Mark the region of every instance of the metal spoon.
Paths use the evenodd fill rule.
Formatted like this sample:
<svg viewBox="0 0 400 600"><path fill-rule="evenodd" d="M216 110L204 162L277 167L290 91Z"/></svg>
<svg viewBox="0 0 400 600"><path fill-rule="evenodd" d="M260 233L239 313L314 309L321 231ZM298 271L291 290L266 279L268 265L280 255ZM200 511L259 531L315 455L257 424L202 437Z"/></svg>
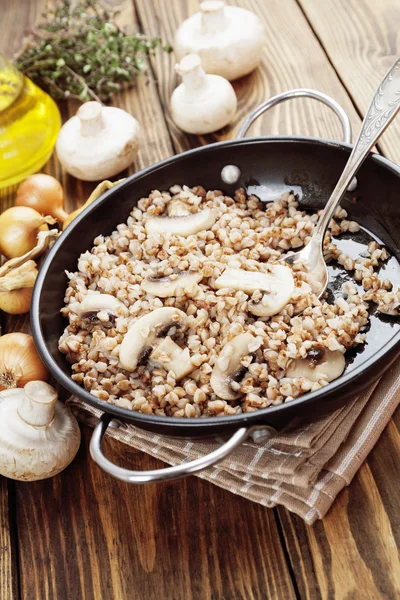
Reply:
<svg viewBox="0 0 400 600"><path fill-rule="evenodd" d="M398 58L384 78L374 95L363 121L361 129L350 156L341 176L332 193L314 230L310 241L304 248L297 252L288 255L282 258L282 262L292 265L296 262L303 262L309 274L309 282L315 294L319 297L324 293L328 284L328 273L323 254L323 242L325 233L336 208L342 200L351 181L375 144L399 111L400 107L400 58Z"/></svg>

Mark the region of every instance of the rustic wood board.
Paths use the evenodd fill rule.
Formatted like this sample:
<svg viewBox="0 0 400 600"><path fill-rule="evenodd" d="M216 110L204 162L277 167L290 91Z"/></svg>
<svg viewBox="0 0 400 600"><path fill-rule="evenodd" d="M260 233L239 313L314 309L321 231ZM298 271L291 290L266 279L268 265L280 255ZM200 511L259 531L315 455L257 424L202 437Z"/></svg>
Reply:
<svg viewBox="0 0 400 600"><path fill-rule="evenodd" d="M87 451L91 431L83 426L83 444L76 460L66 471L49 481L16 485L17 549L13 519L9 519L8 489L3 478L0 482L0 600L18 597L18 571L15 558L18 550L21 598L86 598L166 598L195 600L229 598L369 598L392 598L400 596L398 553L400 521L394 483L399 480L398 460L400 416L398 412L351 486L340 495L326 519L311 528L283 508L272 511L244 500L196 478L156 487L131 487L111 479L93 464ZM232 137L248 110L275 93L297 86L315 87L333 96L346 108L356 129L360 120L347 91L332 67L296 1L241 0L229 3L248 7L263 16L269 34L261 70L234 85L240 101L236 122L218 134L201 138L181 134L169 119L168 98L175 84L173 56L156 54L148 79L143 79L135 90L121 94L113 103L132 112L145 127L143 131L141 150L134 168L139 168L193 146ZM335 116L315 102L296 100L296 112L289 104L278 107L253 127L252 134L291 133L339 138L342 132ZM139 25L149 35L160 35L169 42L178 23L198 8L197 0L153 1L135 0ZM14 2L2 0L4 35L0 44L9 56L17 49L22 31L41 11L45 0ZM69 211L84 202L94 186L63 174L54 156L45 170L61 179L65 189ZM142 469L160 467L162 463L122 445L106 441L107 456L126 467ZM122 22L137 27L131 1L105 0L106 4L120 7ZM30 331L27 317L6 319L5 330ZM75 112L77 106L71 103L62 109L64 119ZM12 202L12 193L3 200L3 208ZM392 37L398 29L391 25ZM10 484L12 503L14 484Z"/></svg>
<svg viewBox="0 0 400 600"><path fill-rule="evenodd" d="M299 0L299 3L325 50L338 75L344 83L360 114L365 114L374 92L386 72L400 54L400 38L398 33L400 26L400 3L396 0L367 1L363 0L325 0L317 2L313 0ZM386 156L395 162L400 163L400 121L398 117L390 126L379 142L379 147Z"/></svg>
<svg viewBox="0 0 400 600"><path fill-rule="evenodd" d="M398 501L392 483L398 480L399 474L393 442L387 431L382 436L367 462L358 472L350 486L337 497L333 506L325 518L308 528L302 520L282 508L278 509L290 561L301 598L322 598L374 600L398 598L400 594L400 569L398 548L399 540L399 518ZM388 460L390 467L382 471L383 460ZM391 423L388 428L395 426Z"/></svg>
<svg viewBox="0 0 400 600"><path fill-rule="evenodd" d="M0 476L0 600L15 600L18 596L18 574L16 560L16 534L14 518L15 508L15 499L10 499L10 492L13 488L12 484L8 485L8 481Z"/></svg>
<svg viewBox="0 0 400 600"><path fill-rule="evenodd" d="M193 477L183 481L155 486L133 487L110 478L88 459L91 430L83 427L83 439L80 451L73 464L60 475L48 481L17 485L18 528L21 568L21 598L69 600L73 598L97 599L160 598L179 600L230 598L248 600L270 598L290 600L295 596L272 512ZM128 468L150 469L160 467L161 463L131 448L106 440L105 451L112 460Z"/></svg>
<svg viewBox="0 0 400 600"><path fill-rule="evenodd" d="M261 67L248 76L233 83L238 97L238 109L236 117L232 124L216 134L198 137L184 134L172 122L169 109L170 96L178 81L174 68L176 61L174 55L163 55L158 53L152 62L169 129L173 139L176 153L200 144L232 138L249 111L275 94L298 87L315 88L330 95L340 103L348 113L354 128L359 125L359 118L345 89L334 71L295 0L231 0L229 4L247 7L260 15L266 28L266 40ZM341 126L336 116L327 108L315 101L297 99L278 106L258 120L252 127L248 135L260 135L292 134L341 139ZM135 0L140 24L148 35L157 36L173 44L174 33L181 22L198 9L198 0L175 0L171 3L160 0Z"/></svg>

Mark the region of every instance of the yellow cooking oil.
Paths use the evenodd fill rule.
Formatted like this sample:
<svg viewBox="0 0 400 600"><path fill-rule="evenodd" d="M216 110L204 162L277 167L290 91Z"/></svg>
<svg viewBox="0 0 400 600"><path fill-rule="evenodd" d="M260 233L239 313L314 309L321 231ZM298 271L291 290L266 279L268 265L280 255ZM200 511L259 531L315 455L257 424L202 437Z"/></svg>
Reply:
<svg viewBox="0 0 400 600"><path fill-rule="evenodd" d="M0 54L0 188L16 184L27 176L39 170L51 156L61 125L61 118L57 106L50 96L33 83L30 79L21 74L15 67Z"/></svg>

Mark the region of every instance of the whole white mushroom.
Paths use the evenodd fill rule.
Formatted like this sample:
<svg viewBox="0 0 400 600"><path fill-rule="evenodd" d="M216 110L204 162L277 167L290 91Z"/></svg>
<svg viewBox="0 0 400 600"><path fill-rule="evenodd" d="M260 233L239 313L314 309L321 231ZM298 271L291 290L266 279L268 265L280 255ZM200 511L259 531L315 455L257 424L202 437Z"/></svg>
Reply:
<svg viewBox="0 0 400 600"><path fill-rule="evenodd" d="M183 22L175 34L174 51L179 62L186 54L195 53L200 56L204 70L208 73L219 75L231 81L247 74L254 70L260 62L265 36L263 24L255 14L248 10L233 6L226 6L222 0L206 0L200 4L200 12L196 13Z"/></svg>
<svg viewBox="0 0 400 600"><path fill-rule="evenodd" d="M102 106L99 102L92 101L83 104L74 116L66 122L60 130L56 145L56 151L59 160L67 172L81 180L88 181L95 181L108 179L128 167L134 160L138 152L140 127L138 121L130 114L119 108Z"/></svg>
<svg viewBox="0 0 400 600"><path fill-rule="evenodd" d="M5 390L0 393L0 474L9 478L24 481L34 481L54 476L63 470L74 458L80 445L80 431L76 419L68 408L57 400L57 394L53 387L42 381L30 381L22 388Z"/></svg>
<svg viewBox="0 0 400 600"><path fill-rule="evenodd" d="M237 106L237 100L235 92L231 84L221 76L206 74L202 67L200 57L195 54L189 54L183 58L176 68L177 72L182 76L183 81L172 93L170 104L172 117L177 126L186 132L201 135L216 131L227 125L234 117Z"/></svg>

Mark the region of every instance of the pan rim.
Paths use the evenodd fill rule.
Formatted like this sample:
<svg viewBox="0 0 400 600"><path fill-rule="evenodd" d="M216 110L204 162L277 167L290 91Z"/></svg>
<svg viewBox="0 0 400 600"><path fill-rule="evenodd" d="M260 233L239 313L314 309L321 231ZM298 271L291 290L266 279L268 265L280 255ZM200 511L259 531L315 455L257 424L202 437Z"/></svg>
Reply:
<svg viewBox="0 0 400 600"><path fill-rule="evenodd" d="M287 408L292 409L301 405L305 407L310 403L318 399L322 402L327 394L339 393L353 380L363 375L376 363L400 345L400 331L394 334L387 344L351 372L342 376L319 390L305 394L287 403L256 410L254 412L222 417L182 418L145 414L115 406L93 396L67 376L59 366L46 346L39 319L40 297L45 279L51 264L67 237L71 235L78 224L85 219L100 205L124 188L130 186L133 182L177 161L181 157L185 157L221 147L260 143L273 143L296 142L335 147L342 150L351 151L353 145L333 140L304 136L291 136L260 136L222 141L192 149L165 159L135 173L113 188L107 191L78 215L52 247L39 271L33 291L30 315L32 334L39 353L44 363L57 381L72 394L77 396L88 404L123 421L151 426L162 426L168 429L196 429L200 428L209 430L226 427L237 427L256 422L268 422L268 415L283 414ZM367 159L380 163L400 178L400 167L388 159L371 152Z"/></svg>

